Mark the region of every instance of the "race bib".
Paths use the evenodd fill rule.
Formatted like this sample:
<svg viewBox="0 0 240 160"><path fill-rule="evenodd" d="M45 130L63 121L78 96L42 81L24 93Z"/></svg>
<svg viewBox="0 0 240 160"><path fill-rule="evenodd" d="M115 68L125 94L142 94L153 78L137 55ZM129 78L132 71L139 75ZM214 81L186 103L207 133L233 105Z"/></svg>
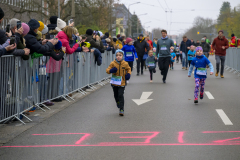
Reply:
<svg viewBox="0 0 240 160"><path fill-rule="evenodd" d="M132 56L132 52L126 52L126 57L128 57Z"/></svg>
<svg viewBox="0 0 240 160"><path fill-rule="evenodd" d="M147 65L151 66L155 66L155 62L149 62L149 64Z"/></svg>
<svg viewBox="0 0 240 160"><path fill-rule="evenodd" d="M207 71L206 68L197 68L196 74L199 75L207 75Z"/></svg>
<svg viewBox="0 0 240 160"><path fill-rule="evenodd" d="M167 46L165 45L161 45L161 50L167 50Z"/></svg>
<svg viewBox="0 0 240 160"><path fill-rule="evenodd" d="M112 75L112 77L110 83L113 84L117 85L121 85L122 79L122 78L123 77L119 76Z"/></svg>

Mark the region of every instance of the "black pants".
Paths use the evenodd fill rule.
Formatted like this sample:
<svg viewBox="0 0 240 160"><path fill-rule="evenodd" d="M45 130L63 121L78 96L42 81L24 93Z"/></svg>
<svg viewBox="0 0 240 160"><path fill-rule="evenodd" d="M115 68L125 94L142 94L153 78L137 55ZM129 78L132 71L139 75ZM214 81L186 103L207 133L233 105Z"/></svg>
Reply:
<svg viewBox="0 0 240 160"><path fill-rule="evenodd" d="M133 69L133 61L131 62L129 61L128 63L131 68L131 72Z"/></svg>
<svg viewBox="0 0 240 160"><path fill-rule="evenodd" d="M176 61L179 62L179 59L180 55L178 53L176 56Z"/></svg>
<svg viewBox="0 0 240 160"><path fill-rule="evenodd" d="M140 71L140 64L141 62L141 73L143 73L143 69L144 63L143 56L138 56L137 65L137 73L139 73Z"/></svg>
<svg viewBox="0 0 240 160"><path fill-rule="evenodd" d="M171 61L170 64L170 68L173 68L174 62Z"/></svg>
<svg viewBox="0 0 240 160"><path fill-rule="evenodd" d="M153 73L156 73L156 69L155 68L153 69L149 69L150 76L150 80L153 80Z"/></svg>
<svg viewBox="0 0 240 160"><path fill-rule="evenodd" d="M116 103L119 103L120 110L124 110L124 93L125 87L122 87L112 86L114 94L114 96Z"/></svg>
<svg viewBox="0 0 240 160"><path fill-rule="evenodd" d="M163 75L163 80L167 80L166 79L169 67L169 65L171 61L171 57L159 57L158 63L159 67L159 68L161 71L161 75Z"/></svg>
<svg viewBox="0 0 240 160"><path fill-rule="evenodd" d="M190 60L188 61L189 67L190 67L192 60Z"/></svg>

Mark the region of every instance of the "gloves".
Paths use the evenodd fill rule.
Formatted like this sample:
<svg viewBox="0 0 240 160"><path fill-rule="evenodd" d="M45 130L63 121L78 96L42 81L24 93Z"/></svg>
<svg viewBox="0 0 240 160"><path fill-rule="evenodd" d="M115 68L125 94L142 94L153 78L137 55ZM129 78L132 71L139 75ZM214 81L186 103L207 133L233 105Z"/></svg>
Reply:
<svg viewBox="0 0 240 160"><path fill-rule="evenodd" d="M125 79L128 80L129 80L131 76L128 72L125 76Z"/></svg>
<svg viewBox="0 0 240 160"><path fill-rule="evenodd" d="M114 68L110 69L110 73L116 73L118 69L116 67L112 67Z"/></svg>

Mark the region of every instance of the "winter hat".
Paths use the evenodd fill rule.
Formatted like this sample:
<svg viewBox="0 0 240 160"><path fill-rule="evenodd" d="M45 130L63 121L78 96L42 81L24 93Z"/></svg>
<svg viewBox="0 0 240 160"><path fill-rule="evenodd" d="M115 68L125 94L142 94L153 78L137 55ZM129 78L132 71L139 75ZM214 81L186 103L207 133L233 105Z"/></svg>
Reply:
<svg viewBox="0 0 240 160"><path fill-rule="evenodd" d="M42 36L42 32L38 31L37 34L36 38L38 39L36 40L41 40Z"/></svg>
<svg viewBox="0 0 240 160"><path fill-rule="evenodd" d="M232 34L231 37L234 37L236 35Z"/></svg>
<svg viewBox="0 0 240 160"><path fill-rule="evenodd" d="M139 38L141 35L143 38L143 34L139 34Z"/></svg>
<svg viewBox="0 0 240 160"><path fill-rule="evenodd" d="M125 34L121 34L121 37L126 37L126 35Z"/></svg>
<svg viewBox="0 0 240 160"><path fill-rule="evenodd" d="M27 35L30 29L28 25L25 23L20 24L22 25L23 31L23 35Z"/></svg>
<svg viewBox="0 0 240 160"><path fill-rule="evenodd" d="M34 30L40 27L40 25L38 21L34 19L31 19L28 23L29 27L33 30Z"/></svg>
<svg viewBox="0 0 240 160"><path fill-rule="evenodd" d="M55 46L56 51L57 50L61 49L62 45L62 43L59 39L58 42Z"/></svg>
<svg viewBox="0 0 240 160"><path fill-rule="evenodd" d="M108 38L105 39L107 43L110 43L112 41Z"/></svg>
<svg viewBox="0 0 240 160"><path fill-rule="evenodd" d="M117 36L117 38L120 38L121 37L119 33Z"/></svg>
<svg viewBox="0 0 240 160"><path fill-rule="evenodd" d="M65 26L66 28L66 22L59 18L57 18L57 27L55 28L59 33Z"/></svg>
<svg viewBox="0 0 240 160"><path fill-rule="evenodd" d="M1 20L4 16L4 13L2 9L1 8L0 6L0 18Z"/></svg>
<svg viewBox="0 0 240 160"><path fill-rule="evenodd" d="M47 33L48 32L48 28L45 24L44 26L44 30L43 28L42 33L43 35Z"/></svg>
<svg viewBox="0 0 240 160"><path fill-rule="evenodd" d="M196 53L199 49L200 50L204 51L203 50L201 46L197 46L199 47L196 47Z"/></svg>
<svg viewBox="0 0 240 160"><path fill-rule="evenodd" d="M40 25L39 29L40 33L44 28L44 23L40 21L38 21Z"/></svg>
<svg viewBox="0 0 240 160"><path fill-rule="evenodd" d="M15 18L13 18L9 21L10 27L11 28L13 28L17 26L17 21L21 21Z"/></svg>
<svg viewBox="0 0 240 160"><path fill-rule="evenodd" d="M119 39L122 43L123 40L122 37L119 37Z"/></svg>
<svg viewBox="0 0 240 160"><path fill-rule="evenodd" d="M132 41L134 41L130 38L127 38L126 41L127 44L131 42Z"/></svg>
<svg viewBox="0 0 240 160"><path fill-rule="evenodd" d="M113 38L113 41L116 42L117 40L117 38Z"/></svg>
<svg viewBox="0 0 240 160"><path fill-rule="evenodd" d="M56 16L51 16L50 19L49 19L51 24L57 24L57 21L58 17Z"/></svg>
<svg viewBox="0 0 240 160"><path fill-rule="evenodd" d="M86 34L89 35L93 35L93 30L91 29L87 29Z"/></svg>
<svg viewBox="0 0 240 160"><path fill-rule="evenodd" d="M124 56L124 51L123 51L119 49L117 50L116 50L115 54L117 54L119 52L123 54Z"/></svg>
<svg viewBox="0 0 240 160"><path fill-rule="evenodd" d="M201 41L206 41L205 38L202 38Z"/></svg>
<svg viewBox="0 0 240 160"><path fill-rule="evenodd" d="M107 32L106 31L105 36L109 37L109 33Z"/></svg>
<svg viewBox="0 0 240 160"><path fill-rule="evenodd" d="M223 30L219 30L218 33L220 32L224 33Z"/></svg>

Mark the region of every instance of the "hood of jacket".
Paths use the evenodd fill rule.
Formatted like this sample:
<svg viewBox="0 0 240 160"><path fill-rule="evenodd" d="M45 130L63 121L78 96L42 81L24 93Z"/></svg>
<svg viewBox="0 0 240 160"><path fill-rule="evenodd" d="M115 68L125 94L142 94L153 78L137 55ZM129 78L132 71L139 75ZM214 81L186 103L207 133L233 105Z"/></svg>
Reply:
<svg viewBox="0 0 240 160"><path fill-rule="evenodd" d="M35 38L37 36L37 32L36 34L31 28L30 31L27 33L34 36Z"/></svg>
<svg viewBox="0 0 240 160"><path fill-rule="evenodd" d="M218 38L220 40L224 40L225 38L225 36L222 37L222 39L220 39L219 35Z"/></svg>
<svg viewBox="0 0 240 160"><path fill-rule="evenodd" d="M47 26L50 32L50 30L55 30L55 29L57 26L57 24L48 24Z"/></svg>
<svg viewBox="0 0 240 160"><path fill-rule="evenodd" d="M58 39L64 39L68 41L69 41L69 39L67 35L64 33L66 32L60 31L57 36Z"/></svg>
<svg viewBox="0 0 240 160"><path fill-rule="evenodd" d="M234 35L231 39L232 40L237 38L235 37Z"/></svg>

